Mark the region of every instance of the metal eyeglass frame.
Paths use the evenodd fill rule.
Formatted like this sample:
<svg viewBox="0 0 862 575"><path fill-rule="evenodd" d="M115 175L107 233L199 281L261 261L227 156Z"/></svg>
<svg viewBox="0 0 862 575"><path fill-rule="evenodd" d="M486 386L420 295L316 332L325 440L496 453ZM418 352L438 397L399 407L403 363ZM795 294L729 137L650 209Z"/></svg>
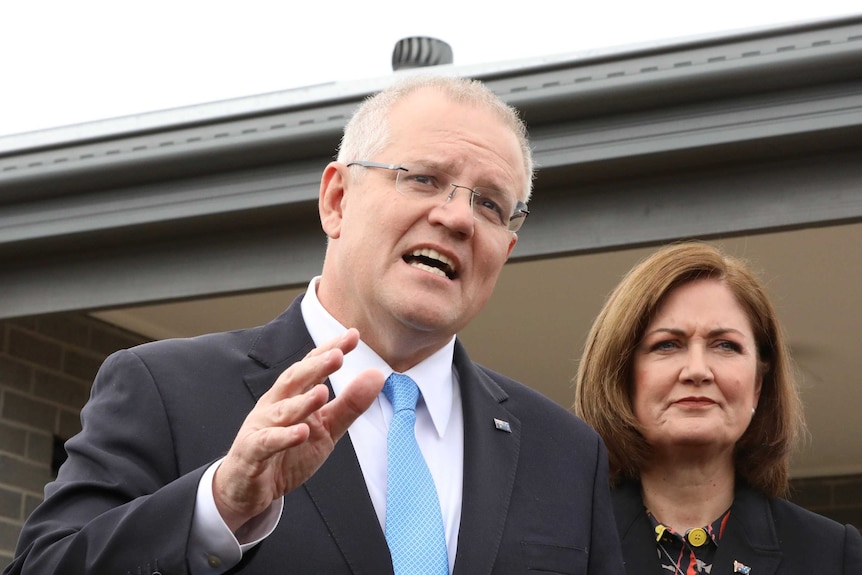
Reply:
<svg viewBox="0 0 862 575"><path fill-rule="evenodd" d="M513 213L509 215L509 222L505 227L508 231L513 232L519 231L529 213L527 206L524 202L517 200ZM355 165L367 168L377 168L389 170L409 172L409 168L396 164L389 164L370 161L352 161L345 164L348 167ZM459 188L463 188L468 190L472 193L470 201L472 211L473 199L477 196L481 197L481 193L477 192L474 188L453 183L449 183L454 188L452 194ZM453 196L450 194L449 199Z"/></svg>

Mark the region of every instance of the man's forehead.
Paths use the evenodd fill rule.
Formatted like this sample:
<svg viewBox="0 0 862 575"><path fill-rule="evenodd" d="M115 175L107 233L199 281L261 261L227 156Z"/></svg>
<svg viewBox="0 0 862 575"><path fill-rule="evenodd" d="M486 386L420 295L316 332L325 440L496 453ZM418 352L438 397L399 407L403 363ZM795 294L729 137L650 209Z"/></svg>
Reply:
<svg viewBox="0 0 862 575"><path fill-rule="evenodd" d="M384 152L391 152L399 157L385 160L401 163L413 163L438 168L456 177L476 161L474 155L455 154L434 137L452 129L466 131L486 140L484 146L494 154L504 156L512 153L512 159L506 163L512 172L504 179L511 180L510 185L518 189L525 189L529 177L525 174L523 153L515 133L494 108L482 101L458 98L440 88L424 86L407 93L391 108L389 118L389 137ZM476 122L470 122L450 124L446 122L458 115L458 108L468 112L471 118L485 116ZM489 181L478 185L489 185L494 183ZM498 174L492 180L500 180ZM525 194L517 193L519 198Z"/></svg>

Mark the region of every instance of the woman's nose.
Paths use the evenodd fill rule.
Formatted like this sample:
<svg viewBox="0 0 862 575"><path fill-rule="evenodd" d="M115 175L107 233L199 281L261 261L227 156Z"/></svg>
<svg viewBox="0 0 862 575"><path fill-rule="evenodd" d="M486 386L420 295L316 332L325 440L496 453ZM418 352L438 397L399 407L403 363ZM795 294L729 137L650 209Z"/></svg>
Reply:
<svg viewBox="0 0 862 575"><path fill-rule="evenodd" d="M713 374L709 365L705 351L699 346L690 346L685 357L685 363L682 368L680 375L680 381L687 383L691 383L699 385L713 381Z"/></svg>

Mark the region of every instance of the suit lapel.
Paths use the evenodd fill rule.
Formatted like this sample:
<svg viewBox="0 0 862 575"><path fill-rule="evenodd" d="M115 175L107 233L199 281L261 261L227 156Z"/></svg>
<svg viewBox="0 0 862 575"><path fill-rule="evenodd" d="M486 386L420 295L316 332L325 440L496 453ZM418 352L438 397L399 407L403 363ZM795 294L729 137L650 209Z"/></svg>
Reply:
<svg viewBox="0 0 862 575"><path fill-rule="evenodd" d="M367 490L361 470L348 434L344 435L320 469L302 486L314 504L353 573L357 574L380 575L392 574L392 566L388 548ZM278 377L288 367L302 358L315 347L303 321L300 308L300 295L284 313L262 328L261 333L249 352L249 356L264 368L244 377L246 384L256 401L272 386ZM333 396L332 388L327 380L331 400Z"/></svg>
<svg viewBox="0 0 862 575"><path fill-rule="evenodd" d="M520 421L503 407L508 396L497 384L471 362L459 341L455 348L454 364L459 377L464 417L464 484L458 546L453 575L479 575L491 573L505 526L514 483L519 454L521 435ZM507 423L509 430L505 431L505 423L495 425L495 420Z"/></svg>
<svg viewBox="0 0 862 575"><path fill-rule="evenodd" d="M656 543L651 533L651 529L641 497L640 490L640 484L635 482L626 482L613 489L612 494L613 506L627 575L657 575L660 571Z"/></svg>
<svg viewBox="0 0 862 575"><path fill-rule="evenodd" d="M767 499L747 487L739 486L732 505L727 527L719 545L713 570L713 575L734 574L734 561L751 568L751 575L775 575L782 559L782 553Z"/></svg>
<svg viewBox="0 0 862 575"><path fill-rule="evenodd" d="M345 434L324 464L304 485L354 575L392 575L393 571L389 550L371 500L349 435Z"/></svg>
<svg viewBox="0 0 862 575"><path fill-rule="evenodd" d="M260 333L248 352L248 356L263 369L254 368L245 376L245 382L256 402L272 386L278 377L287 367L300 360L313 349L314 344L305 326L300 307L302 296L298 296L283 313L260 329Z"/></svg>

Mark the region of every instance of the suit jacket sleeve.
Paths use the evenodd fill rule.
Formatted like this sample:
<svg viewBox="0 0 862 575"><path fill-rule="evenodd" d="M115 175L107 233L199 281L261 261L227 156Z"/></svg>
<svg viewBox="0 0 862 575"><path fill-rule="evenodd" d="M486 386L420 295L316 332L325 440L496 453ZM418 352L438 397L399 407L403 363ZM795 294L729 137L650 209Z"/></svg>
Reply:
<svg viewBox="0 0 862 575"><path fill-rule="evenodd" d="M599 438L595 438L598 445L594 484L592 519L592 548L590 554L589 574L602 575L611 573L622 567L622 553L615 522L612 502L610 496L607 452L604 445Z"/></svg>
<svg viewBox="0 0 862 575"><path fill-rule="evenodd" d="M82 412L83 431L67 442L68 459L61 469L57 480L46 486L44 502L35 510L22 531L15 560L7 569L6 574L72 575L100 573L111 574L167 572L186 573L186 551L197 486L206 465L181 475L176 465L171 431L162 399L147 367L135 353L123 350L108 358L96 378L90 400Z"/></svg>
<svg viewBox="0 0 862 575"><path fill-rule="evenodd" d="M852 525L845 525L844 566L844 574L848 575L856 573L862 573L862 534L857 528Z"/></svg>

